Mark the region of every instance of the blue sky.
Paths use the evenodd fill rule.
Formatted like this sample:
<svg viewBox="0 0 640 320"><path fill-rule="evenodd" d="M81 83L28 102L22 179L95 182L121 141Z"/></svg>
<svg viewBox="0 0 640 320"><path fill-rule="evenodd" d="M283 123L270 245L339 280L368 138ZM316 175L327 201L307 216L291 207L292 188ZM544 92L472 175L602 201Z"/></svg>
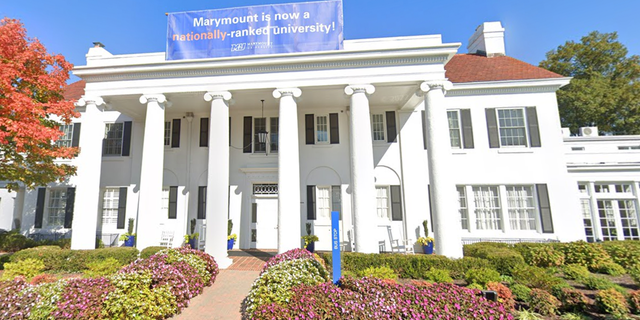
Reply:
<svg viewBox="0 0 640 320"><path fill-rule="evenodd" d="M486 21L501 21L506 30L506 49L508 55L535 65L545 58L546 53L569 40L577 41L591 31L610 32L617 31L621 42L627 46L630 54L640 55L640 1L626 1L614 0L607 2L563 0L509 1L487 0L482 1L368 0L344 0L344 38L352 39L433 34L442 34L443 42L462 42L460 53L466 52L467 40L477 26ZM48 1L28 0L1 0L0 5L0 16L20 19L24 23L30 37L37 37L50 52L63 54L67 60L76 65L84 65L86 53L94 41L101 41L112 54L164 52L166 44L167 19L164 12L175 12L282 3L299 2L290 0L219 0L215 1L173 0Z"/></svg>

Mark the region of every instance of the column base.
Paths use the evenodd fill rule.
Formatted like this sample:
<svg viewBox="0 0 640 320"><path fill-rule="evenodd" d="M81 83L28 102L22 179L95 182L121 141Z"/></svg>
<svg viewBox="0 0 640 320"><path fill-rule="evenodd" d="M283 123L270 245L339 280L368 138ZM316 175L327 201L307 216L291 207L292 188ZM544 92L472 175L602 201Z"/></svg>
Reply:
<svg viewBox="0 0 640 320"><path fill-rule="evenodd" d="M233 260L231 258L227 257L220 259L215 259L219 269L227 269L233 262Z"/></svg>

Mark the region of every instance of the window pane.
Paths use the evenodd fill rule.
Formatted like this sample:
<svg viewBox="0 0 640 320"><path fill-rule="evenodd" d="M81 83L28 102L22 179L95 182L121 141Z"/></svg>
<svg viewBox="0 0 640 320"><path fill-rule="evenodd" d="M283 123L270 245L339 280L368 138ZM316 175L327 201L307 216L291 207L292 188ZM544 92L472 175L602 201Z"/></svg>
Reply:
<svg viewBox="0 0 640 320"><path fill-rule="evenodd" d="M535 216L537 212L533 195L533 188L530 186L506 186L510 226L512 230L536 230Z"/></svg>
<svg viewBox="0 0 640 320"><path fill-rule="evenodd" d="M328 117L326 116L317 116L316 119L316 141L319 143L327 143L328 141Z"/></svg>
<svg viewBox="0 0 640 320"><path fill-rule="evenodd" d="M618 205L620 213L621 223L625 240L640 240L636 208L636 204L635 200L618 200Z"/></svg>
<svg viewBox="0 0 640 320"><path fill-rule="evenodd" d="M461 226L463 230L469 230L468 217L468 209L466 197L465 190L464 186L459 186L457 187L458 197L459 211L461 218Z"/></svg>
<svg viewBox="0 0 640 320"><path fill-rule="evenodd" d="M376 187L376 201L377 215L379 219L387 220L390 221L391 219L389 207L389 191L388 187Z"/></svg>
<svg viewBox="0 0 640 320"><path fill-rule="evenodd" d="M601 229L604 241L617 240L617 236L616 223L614 211L613 206L613 202L609 200L602 200L598 201L597 200L599 219L600 219Z"/></svg>
<svg viewBox="0 0 640 320"><path fill-rule="evenodd" d="M384 118L383 114L373 114L372 116L372 120L373 140L376 141L385 141L384 124Z"/></svg>
<svg viewBox="0 0 640 320"><path fill-rule="evenodd" d="M159 217L164 217L162 218L168 217L169 211L169 201L170 187L163 187L162 191L161 206L161 216Z"/></svg>
<svg viewBox="0 0 640 320"><path fill-rule="evenodd" d="M167 122L165 122L164 131L164 144L165 146L169 146L170 145L171 137L171 122L169 121Z"/></svg>
<svg viewBox="0 0 640 320"><path fill-rule="evenodd" d="M494 186L475 186L473 189L475 208L474 212L476 217L476 228L479 230L497 230L501 229L501 212L498 191L498 187Z"/></svg>
<svg viewBox="0 0 640 320"><path fill-rule="evenodd" d="M447 112L449 128L450 138L451 147L457 148L461 148L461 137L459 117L459 113L456 109L455 111L449 111Z"/></svg>
<svg viewBox="0 0 640 320"><path fill-rule="evenodd" d="M105 126L105 137L103 141L103 155L121 155L122 144L123 132L123 123L106 123Z"/></svg>
<svg viewBox="0 0 640 320"><path fill-rule="evenodd" d="M585 231L587 240L587 242L594 242L595 238L593 226L592 215L590 204L590 200L588 199L581 199L581 206Z"/></svg>
<svg viewBox="0 0 640 320"><path fill-rule="evenodd" d="M330 187L326 186L321 187L316 187L316 201L317 219L330 220L331 216L331 206L330 191Z"/></svg>
<svg viewBox="0 0 640 320"><path fill-rule="evenodd" d="M526 132L524 116L524 109L498 109L498 123L500 136L501 146L527 146Z"/></svg>
<svg viewBox="0 0 640 320"><path fill-rule="evenodd" d="M266 132L266 118L255 118L254 121L254 152L257 153L262 153L266 152L266 144L264 143L260 143L259 139L259 135L258 133L262 132Z"/></svg>
<svg viewBox="0 0 640 320"><path fill-rule="evenodd" d="M106 188L104 194L103 200L102 217L102 225L116 225L117 223L118 212L119 200L119 188Z"/></svg>
<svg viewBox="0 0 640 320"><path fill-rule="evenodd" d="M279 118L277 117L271 117L270 120L270 152L274 153L278 151L278 142L279 122Z"/></svg>
<svg viewBox="0 0 640 320"><path fill-rule="evenodd" d="M56 190L52 189L50 192L49 204L47 212L47 222L48 226L62 226L64 223L67 193L65 189L60 189Z"/></svg>
<svg viewBox="0 0 640 320"><path fill-rule="evenodd" d="M71 147L72 145L73 128L73 124L69 124L71 125L64 125L60 126L60 131L62 131L63 135L56 141L56 145L62 147Z"/></svg>

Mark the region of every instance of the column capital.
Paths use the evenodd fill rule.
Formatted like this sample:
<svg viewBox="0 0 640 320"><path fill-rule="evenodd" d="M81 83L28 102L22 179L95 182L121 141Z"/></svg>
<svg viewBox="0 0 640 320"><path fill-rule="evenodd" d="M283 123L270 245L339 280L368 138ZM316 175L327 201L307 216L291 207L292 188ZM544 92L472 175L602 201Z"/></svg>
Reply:
<svg viewBox="0 0 640 320"><path fill-rule="evenodd" d="M228 91L209 91L211 92L206 92L204 95L204 100L208 102L209 102L216 99L222 99L227 101L231 100L232 96L232 94Z"/></svg>
<svg viewBox="0 0 640 320"><path fill-rule="evenodd" d="M167 103L168 101L165 95L161 94L144 94L139 98L139 102L142 104L146 104L152 102L163 103Z"/></svg>
<svg viewBox="0 0 640 320"><path fill-rule="evenodd" d="M293 87L291 88L278 88L273 91L273 97L277 99L278 99L284 96L291 96L296 98L301 96L301 89Z"/></svg>
<svg viewBox="0 0 640 320"><path fill-rule="evenodd" d="M446 91L451 89L453 85L450 81L446 81L442 80L444 81L426 81L420 84L420 89L418 92L419 95L423 93L426 93L433 90L437 90L439 89L443 91L443 93L446 93Z"/></svg>
<svg viewBox="0 0 640 320"><path fill-rule="evenodd" d="M374 93L376 88L372 85L368 84L357 84L355 85L350 85L346 86L344 90L345 94L349 95L353 95L355 93L361 93L363 92L370 95Z"/></svg>
<svg viewBox="0 0 640 320"><path fill-rule="evenodd" d="M97 106L101 106L106 104L102 97L96 96L85 96L83 95L75 104L76 106L83 107L87 105L92 104Z"/></svg>

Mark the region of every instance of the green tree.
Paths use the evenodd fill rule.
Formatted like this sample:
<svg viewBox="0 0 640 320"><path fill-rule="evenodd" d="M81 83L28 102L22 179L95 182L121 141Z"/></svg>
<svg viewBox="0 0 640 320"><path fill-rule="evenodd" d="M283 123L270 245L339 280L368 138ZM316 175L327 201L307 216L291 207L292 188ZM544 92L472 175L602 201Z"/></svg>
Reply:
<svg viewBox="0 0 640 320"><path fill-rule="evenodd" d="M592 126L598 126L601 131L613 134L640 134L640 57L636 55L628 56L628 49L618 41L617 33L601 33L594 31L583 37L580 42L569 41L546 54L546 59L540 63L540 67L567 76L573 77L570 84L560 89L557 93L560 115L563 127L570 127L575 134L579 127Z"/></svg>
<svg viewBox="0 0 640 320"><path fill-rule="evenodd" d="M28 39L23 25L17 20L5 18L0 20L0 180L10 181L9 188L16 188L19 181L28 187L46 184L63 178L76 172L76 167L67 164L55 163L58 158L73 158L77 152L77 148L59 146L54 143L62 134L59 127L64 123L70 123L72 118L80 115L75 111L73 102L64 100L63 91L72 66L60 55L50 55L37 39Z"/></svg>

